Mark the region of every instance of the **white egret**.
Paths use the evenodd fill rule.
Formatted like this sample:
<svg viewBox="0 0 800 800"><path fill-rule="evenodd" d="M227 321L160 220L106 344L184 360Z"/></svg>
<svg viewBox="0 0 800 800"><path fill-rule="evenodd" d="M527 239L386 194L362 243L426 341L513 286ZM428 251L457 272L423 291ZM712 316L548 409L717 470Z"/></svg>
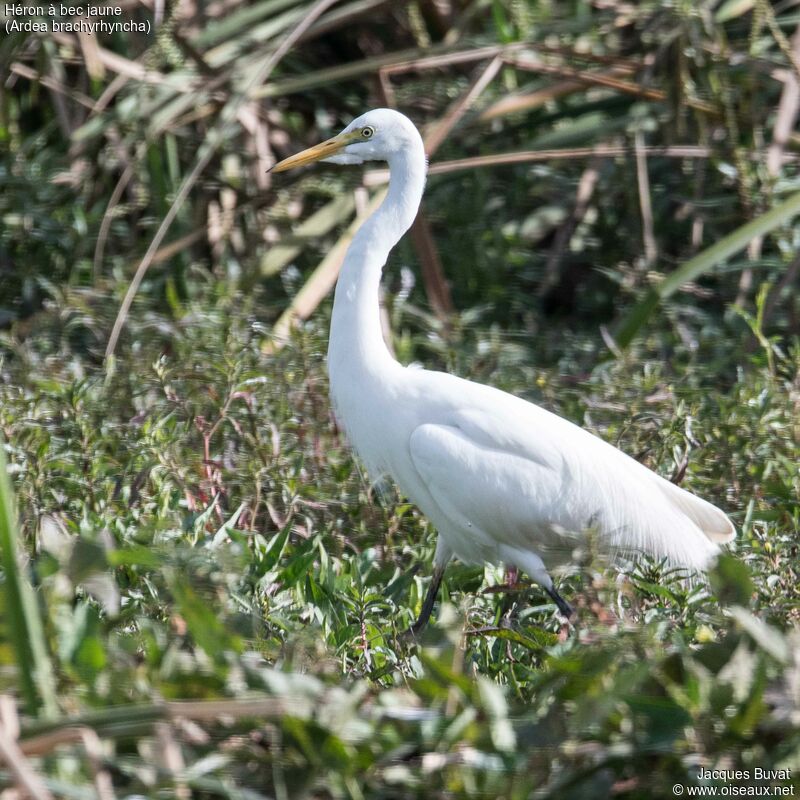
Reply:
<svg viewBox="0 0 800 800"><path fill-rule="evenodd" d="M695 570L707 567L718 551L718 544L733 540L736 531L727 516L715 506L672 484L608 443L568 421L516 396L445 373L401 366L391 355L384 341L379 313L379 283L389 252L414 221L423 194L427 164L422 140L412 121L395 110L376 109L359 116L337 136L278 163L272 171L279 172L320 160L341 164L360 164L371 159L389 162L390 182L386 199L357 232L347 252L336 287L328 352L328 366L334 412L373 479L387 472L438 529L432 581L412 632L418 632L429 619L447 562L454 556L467 563L504 563L521 570L544 588L564 615L571 616L572 608L556 591L548 569L568 561L574 547L593 530L597 541L611 551L643 552Z"/></svg>

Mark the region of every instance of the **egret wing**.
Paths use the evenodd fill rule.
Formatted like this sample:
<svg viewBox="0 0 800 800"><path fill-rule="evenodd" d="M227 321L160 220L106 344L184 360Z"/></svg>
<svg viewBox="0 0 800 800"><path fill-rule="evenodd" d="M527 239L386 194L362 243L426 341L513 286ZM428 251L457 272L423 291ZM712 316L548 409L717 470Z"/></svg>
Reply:
<svg viewBox="0 0 800 800"><path fill-rule="evenodd" d="M562 544L560 535L553 535L553 522L564 517L564 508L559 498L563 490L564 478L550 466L498 448L487 447L454 425L425 424L414 430L409 445L414 466L427 490L443 513L446 521L436 520L445 538L458 539L450 544L458 556L467 561L495 560L499 545L529 548L534 544L541 546Z"/></svg>
<svg viewBox="0 0 800 800"><path fill-rule="evenodd" d="M446 416L446 424L423 424L413 432L409 444L413 463L432 496L457 531L467 531L490 560L492 542L520 549L534 549L546 560L557 560L587 530L596 530L601 543L611 550L642 551L690 566L703 567L718 551L713 541L729 541L734 529L722 511L667 481L607 443L558 416L505 393L471 384L462 390L470 400Z"/></svg>

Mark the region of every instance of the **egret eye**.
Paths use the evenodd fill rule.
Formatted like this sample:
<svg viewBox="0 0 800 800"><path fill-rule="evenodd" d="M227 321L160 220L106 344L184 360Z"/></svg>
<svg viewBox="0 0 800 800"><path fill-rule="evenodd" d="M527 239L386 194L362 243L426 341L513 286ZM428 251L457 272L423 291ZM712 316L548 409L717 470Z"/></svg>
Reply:
<svg viewBox="0 0 800 800"><path fill-rule="evenodd" d="M374 128L370 127L371 126L367 126L361 129L361 134L364 139L370 139L374 134Z"/></svg>

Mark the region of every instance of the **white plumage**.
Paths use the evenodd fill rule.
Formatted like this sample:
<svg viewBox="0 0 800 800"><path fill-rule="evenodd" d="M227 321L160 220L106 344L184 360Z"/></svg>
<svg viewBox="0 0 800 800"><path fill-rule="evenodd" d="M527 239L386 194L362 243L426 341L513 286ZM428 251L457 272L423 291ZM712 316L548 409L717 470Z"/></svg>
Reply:
<svg viewBox="0 0 800 800"><path fill-rule="evenodd" d="M718 544L733 540L736 531L727 516L713 505L668 482L611 445L557 415L505 392L439 372L402 367L390 354L383 340L379 311L379 287L382 268L392 247L410 226L418 209L425 183L426 161L421 137L411 121L396 111L378 108L355 119L339 136L277 164L275 172L323 159L343 164L375 159L388 161L391 176L388 194L382 205L361 227L348 250L336 288L328 355L331 390L336 415L373 477L387 472L438 528L434 578L414 630L426 623L446 564L454 555L466 563L501 562L517 567L545 588L565 614L572 609L555 591L548 569L563 563L590 531L608 551L643 552L695 570L706 568L718 552Z"/></svg>

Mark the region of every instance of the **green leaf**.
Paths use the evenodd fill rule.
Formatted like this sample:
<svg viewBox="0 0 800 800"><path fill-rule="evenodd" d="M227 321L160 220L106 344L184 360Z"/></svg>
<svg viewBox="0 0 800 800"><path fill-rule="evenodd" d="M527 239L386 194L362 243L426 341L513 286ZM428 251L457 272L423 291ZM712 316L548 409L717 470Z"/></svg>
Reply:
<svg viewBox="0 0 800 800"><path fill-rule="evenodd" d="M262 276L269 276L278 273L298 255L306 246L318 243L320 239L349 217L355 208L355 202L351 193L349 193L335 198L299 225L293 233L271 247L261 259L260 270Z"/></svg>
<svg viewBox="0 0 800 800"><path fill-rule="evenodd" d="M650 744L669 744L682 737L686 726L692 724L692 719L689 713L671 698L639 694L631 694L624 698L627 705L644 721L647 732L646 737Z"/></svg>
<svg viewBox="0 0 800 800"><path fill-rule="evenodd" d="M782 663L788 664L791 659L791 647L781 632L753 615L747 609L740 607L735 607L730 611L733 617L740 626L756 643L760 648Z"/></svg>
<svg viewBox="0 0 800 800"><path fill-rule="evenodd" d="M170 589L176 601L180 613L197 645L204 650L209 657L218 662L222 661L226 651L240 652L241 648L238 638L230 635L221 621L215 614L212 606L203 598L197 594L187 581L173 572L169 579Z"/></svg>
<svg viewBox="0 0 800 800"><path fill-rule="evenodd" d="M279 532L275 534L268 544L258 564L258 574L263 575L272 570L281 558L284 552L293 524L290 519Z"/></svg>
<svg viewBox="0 0 800 800"><path fill-rule="evenodd" d="M751 11L755 5L756 0L726 0L717 10L714 16L716 22L723 23L741 16Z"/></svg>
<svg viewBox="0 0 800 800"><path fill-rule="evenodd" d="M637 588L644 591L666 600L671 603L677 602L676 596L668 587L647 581L636 579L634 582Z"/></svg>
<svg viewBox="0 0 800 800"><path fill-rule="evenodd" d="M140 545L135 545L121 549L109 550L105 555L109 565L114 566L139 566L155 569L162 565L164 561L163 555L157 551Z"/></svg>
<svg viewBox="0 0 800 800"><path fill-rule="evenodd" d="M471 636L491 637L506 640L521 645L531 650L540 651L544 648L556 644L558 640L557 635L538 628L528 628L525 633L513 629L496 627L494 628L486 628L475 631L468 631L467 634Z"/></svg>
<svg viewBox="0 0 800 800"><path fill-rule="evenodd" d="M754 586L748 568L744 562L728 554L723 554L719 558L714 568L709 575L711 585L720 602L729 605L748 605L754 591Z"/></svg>
<svg viewBox="0 0 800 800"><path fill-rule="evenodd" d="M70 578L76 584L83 582L90 575L107 570L109 565L105 549L100 543L83 538L79 538L75 540L68 564L67 571Z"/></svg>
<svg viewBox="0 0 800 800"><path fill-rule="evenodd" d="M295 585L301 577L304 577L317 557L317 551L315 546L306 552L297 553L293 553L286 567L281 571L277 577L277 582L288 588Z"/></svg>

